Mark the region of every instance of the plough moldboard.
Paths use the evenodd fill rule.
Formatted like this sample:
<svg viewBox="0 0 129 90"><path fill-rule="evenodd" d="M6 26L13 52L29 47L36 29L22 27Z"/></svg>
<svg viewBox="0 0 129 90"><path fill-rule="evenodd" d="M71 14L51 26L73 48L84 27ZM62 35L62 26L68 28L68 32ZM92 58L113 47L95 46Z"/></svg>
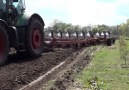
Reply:
<svg viewBox="0 0 129 90"><path fill-rule="evenodd" d="M89 46L96 45L104 44L108 46L111 46L114 42L115 44L115 38L111 37L110 32L98 32L94 34L91 32L90 31L86 33L86 32L81 31L69 32L70 31L65 32L57 31L59 32L49 31L45 31L45 43L47 47L51 47L62 48L69 47L76 48L80 48L85 46Z"/></svg>

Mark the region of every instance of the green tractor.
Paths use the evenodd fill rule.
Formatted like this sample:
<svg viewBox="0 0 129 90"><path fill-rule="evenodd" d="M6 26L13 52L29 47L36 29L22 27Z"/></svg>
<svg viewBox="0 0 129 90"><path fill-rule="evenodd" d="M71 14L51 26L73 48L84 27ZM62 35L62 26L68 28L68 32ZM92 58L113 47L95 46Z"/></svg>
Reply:
<svg viewBox="0 0 129 90"><path fill-rule="evenodd" d="M27 12L25 10L25 1L23 0L0 0L0 66L2 66L7 60L8 54L9 56L10 48L14 48L18 51L16 52L25 52L30 56L35 57L40 56L44 49L44 28L45 24L41 16L36 13L31 14L27 14Z"/></svg>

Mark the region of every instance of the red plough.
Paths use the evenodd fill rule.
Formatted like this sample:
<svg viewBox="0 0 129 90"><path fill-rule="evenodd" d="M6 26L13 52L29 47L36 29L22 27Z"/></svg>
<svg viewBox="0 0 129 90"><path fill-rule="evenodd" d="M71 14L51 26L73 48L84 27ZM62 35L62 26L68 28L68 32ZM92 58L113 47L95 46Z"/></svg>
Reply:
<svg viewBox="0 0 129 90"><path fill-rule="evenodd" d="M115 41L116 40L112 37L110 37L110 33L108 32L98 32L95 34L91 33L93 32L88 32L88 33L76 31L74 32L64 32L64 33L60 31L59 32L49 31L51 32L46 31L45 34L45 42L47 47L66 48L66 47L69 48L69 47L76 48L80 48L85 46L89 46L96 45L104 44L108 46L111 46Z"/></svg>

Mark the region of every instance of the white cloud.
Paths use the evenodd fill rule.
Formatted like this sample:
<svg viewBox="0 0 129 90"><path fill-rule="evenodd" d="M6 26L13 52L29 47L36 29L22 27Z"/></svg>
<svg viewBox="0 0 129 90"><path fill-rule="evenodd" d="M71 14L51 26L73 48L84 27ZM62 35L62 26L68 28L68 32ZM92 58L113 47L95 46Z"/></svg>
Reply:
<svg viewBox="0 0 129 90"><path fill-rule="evenodd" d="M59 10L63 8L62 5L63 5L62 0L53 0L55 1L47 0L37 0L39 1L33 0L26 0L27 5L27 9L31 11L39 10L37 11L41 10L41 11L47 8L48 9L54 9L52 10L56 9L54 10ZM30 3L30 1L31 1L31 2Z"/></svg>
<svg viewBox="0 0 129 90"><path fill-rule="evenodd" d="M112 25L119 24L126 20L129 17L120 15L117 12L118 7L119 7L128 3L129 5L129 1L127 0L117 0L114 2L106 3L102 2L98 2L95 0L37 0L39 1L32 0L26 0L27 6L27 10L28 10L32 12L38 12L43 17L45 17L45 21L47 24L46 23L47 27L53 20L50 19L55 19L64 20L65 22L69 22L75 24L83 25L94 24L103 24ZM66 13L66 16L60 14L63 12ZM46 11L49 10L51 11ZM46 16L48 15L49 17ZM52 10L52 14L51 12ZM55 16L54 14L55 12ZM31 1L31 4L30 2Z"/></svg>
<svg viewBox="0 0 129 90"><path fill-rule="evenodd" d="M109 4L99 3L95 2L95 0L91 0L91 2L83 1L82 3L80 0L80 4L76 3L77 4L73 4L75 5L71 7L72 6L69 6L70 10L69 8L69 14L72 18L71 19L74 24L76 24L80 23L81 25L85 25L90 23L91 24L95 24L102 23L100 24L107 22L107 18L108 20L113 17L114 17L115 7L113 4Z"/></svg>

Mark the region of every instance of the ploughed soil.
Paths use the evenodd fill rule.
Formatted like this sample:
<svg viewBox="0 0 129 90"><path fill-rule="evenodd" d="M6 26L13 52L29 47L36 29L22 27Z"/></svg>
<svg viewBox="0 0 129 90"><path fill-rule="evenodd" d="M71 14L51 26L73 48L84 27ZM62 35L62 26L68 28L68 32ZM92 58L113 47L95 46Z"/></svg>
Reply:
<svg viewBox="0 0 129 90"><path fill-rule="evenodd" d="M42 56L41 56L37 58L31 58L27 56L28 55L21 53L23 54L9 55L7 64L1 67L0 68L0 90L17 90L24 86L25 85L29 84L31 82L36 79L40 76L44 74L51 69L63 61L68 57L71 55L72 55L73 52L77 52L79 50L65 49L56 49L52 50L45 50L47 51L43 53Z"/></svg>
<svg viewBox="0 0 129 90"><path fill-rule="evenodd" d="M72 90L74 89L69 89L72 84L74 82L76 74L78 74L90 61L91 56L92 52L96 50L96 48L90 47L85 47L87 48L77 49L79 50L67 49L63 49L59 48L53 49L46 49L44 53L39 57L37 58L33 58L29 57L24 53L19 54L9 55L7 64L1 67L0 68L0 90L17 90L27 85L31 82L35 80L46 73L54 67L58 65L62 62L65 61L66 63L59 69L55 72L52 73L53 76L46 80L40 85L37 87L25 89L26 90Z"/></svg>
<svg viewBox="0 0 129 90"><path fill-rule="evenodd" d="M81 90L77 88L73 88L74 82L76 77L81 70L82 72L83 67L84 68L90 63L91 59L92 56L94 51L98 49L98 47L88 47L79 52L79 54L73 57L72 55L70 58L67 58L72 62L68 64L54 76L54 78L53 78L49 81L42 85L42 87L39 87L41 88L37 90ZM32 89L30 90L34 90L36 89ZM30 89L25 89L28 90Z"/></svg>

